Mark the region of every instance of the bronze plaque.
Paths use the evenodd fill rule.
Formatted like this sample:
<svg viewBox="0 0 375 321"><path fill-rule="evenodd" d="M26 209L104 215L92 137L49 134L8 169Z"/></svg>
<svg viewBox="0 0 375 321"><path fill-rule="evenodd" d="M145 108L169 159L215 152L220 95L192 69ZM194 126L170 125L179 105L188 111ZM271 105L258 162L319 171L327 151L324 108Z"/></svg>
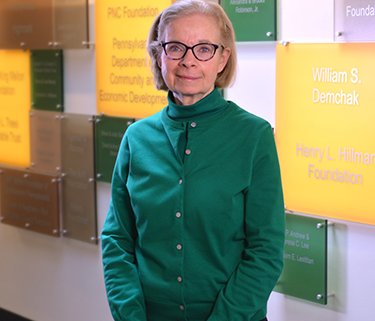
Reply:
<svg viewBox="0 0 375 321"><path fill-rule="evenodd" d="M52 0L4 0L0 2L0 49L18 49L22 48L27 49L48 49L53 43L53 33Z"/></svg>
<svg viewBox="0 0 375 321"><path fill-rule="evenodd" d="M57 176L38 173L12 168L0 167L0 196L1 222L6 224L57 237L59 236L59 184Z"/></svg>
<svg viewBox="0 0 375 321"><path fill-rule="evenodd" d="M98 236L97 231L96 206L96 188L94 159L95 155L94 150L94 116L64 113L61 123L62 155L62 209L63 235L75 239L82 241L96 244Z"/></svg>
<svg viewBox="0 0 375 321"><path fill-rule="evenodd" d="M31 169L36 171L49 173L57 175L61 175L61 117L62 113L48 111L32 110L30 113L30 149Z"/></svg>
<svg viewBox="0 0 375 321"><path fill-rule="evenodd" d="M55 40L58 44L58 48L67 49L78 49L85 48L84 44L88 42L88 5L87 0L54 0L54 13L55 21L54 19Z"/></svg>

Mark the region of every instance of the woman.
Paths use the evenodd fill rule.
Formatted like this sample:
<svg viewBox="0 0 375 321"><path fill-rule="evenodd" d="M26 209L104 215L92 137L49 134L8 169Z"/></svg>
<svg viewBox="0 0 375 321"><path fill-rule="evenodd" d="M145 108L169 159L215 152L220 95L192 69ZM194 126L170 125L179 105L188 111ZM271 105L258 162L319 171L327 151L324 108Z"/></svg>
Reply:
<svg viewBox="0 0 375 321"><path fill-rule="evenodd" d="M152 59L156 88L168 91L169 105L159 113L139 121L129 127L122 142L114 171L112 185L112 198L102 235L104 273L109 303L115 320L157 320L222 321L265 320L267 300L281 272L283 264L284 222L284 210L279 170L272 130L267 122L245 111L233 103L223 99L218 90L229 85L233 79L236 66L236 57L233 27L221 7L215 3L194 0L177 2L162 12L155 22L149 34L148 49Z"/></svg>

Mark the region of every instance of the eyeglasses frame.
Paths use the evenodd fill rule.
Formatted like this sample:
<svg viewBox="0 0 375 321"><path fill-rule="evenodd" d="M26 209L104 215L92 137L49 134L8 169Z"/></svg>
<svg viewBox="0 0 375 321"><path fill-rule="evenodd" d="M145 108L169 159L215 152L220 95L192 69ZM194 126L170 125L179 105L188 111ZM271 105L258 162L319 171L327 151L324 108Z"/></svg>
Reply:
<svg viewBox="0 0 375 321"><path fill-rule="evenodd" d="M212 59L215 55L217 50L220 46L224 48L224 46L222 45L218 45L211 43L199 43L195 45L190 47L183 43L178 41L171 41L169 42L164 42L160 44L164 50L165 53L168 58L172 60L180 60L184 58L186 54L189 49L191 50L195 58L200 61L208 61ZM195 54L193 49L197 46L199 46L200 45L212 45L214 48L214 52L211 58L202 60L203 59L199 59ZM181 58L171 58L167 53L166 49L166 45L170 44L171 43L175 43L183 45L186 49L185 52Z"/></svg>

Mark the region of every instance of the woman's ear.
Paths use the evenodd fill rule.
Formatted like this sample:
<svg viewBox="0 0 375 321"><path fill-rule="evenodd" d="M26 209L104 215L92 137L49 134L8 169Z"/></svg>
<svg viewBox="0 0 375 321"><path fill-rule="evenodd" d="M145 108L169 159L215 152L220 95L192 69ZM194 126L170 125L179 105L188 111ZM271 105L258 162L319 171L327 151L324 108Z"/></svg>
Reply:
<svg viewBox="0 0 375 321"><path fill-rule="evenodd" d="M218 73L222 72L226 65L230 56L231 52L230 48L228 47L226 48L224 48L222 53L221 54L221 55L218 67Z"/></svg>

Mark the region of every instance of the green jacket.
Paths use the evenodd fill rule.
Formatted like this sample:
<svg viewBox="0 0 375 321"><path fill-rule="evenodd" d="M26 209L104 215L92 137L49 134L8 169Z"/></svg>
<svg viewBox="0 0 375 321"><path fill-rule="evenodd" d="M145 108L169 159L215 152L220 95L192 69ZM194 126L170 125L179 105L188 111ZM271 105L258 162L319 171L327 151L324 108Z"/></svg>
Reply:
<svg viewBox="0 0 375 321"><path fill-rule="evenodd" d="M272 130L267 122L245 111L232 102L225 101L217 89L193 106L175 106L169 94L169 106L156 114L132 124L125 133L119 152L113 175L111 203L102 233L103 265L108 299L114 320L151 321L185 320L192 321L259 321L265 317L267 300L282 270L285 226L284 207L278 161Z"/></svg>

